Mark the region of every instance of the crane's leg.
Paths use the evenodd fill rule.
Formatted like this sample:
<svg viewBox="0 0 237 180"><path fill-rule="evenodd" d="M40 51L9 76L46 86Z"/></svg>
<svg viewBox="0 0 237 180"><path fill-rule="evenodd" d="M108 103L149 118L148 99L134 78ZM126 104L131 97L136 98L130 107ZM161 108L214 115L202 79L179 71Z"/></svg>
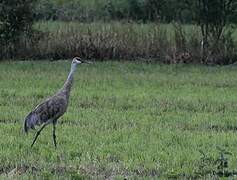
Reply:
<svg viewBox="0 0 237 180"><path fill-rule="evenodd" d="M57 148L56 136L55 131L56 133L56 123L53 123L53 139L55 148Z"/></svg>
<svg viewBox="0 0 237 180"><path fill-rule="evenodd" d="M49 124L47 123L46 123L40 128L39 132L38 130L32 144L31 145L32 148L33 146L41 132L46 126L47 125Z"/></svg>

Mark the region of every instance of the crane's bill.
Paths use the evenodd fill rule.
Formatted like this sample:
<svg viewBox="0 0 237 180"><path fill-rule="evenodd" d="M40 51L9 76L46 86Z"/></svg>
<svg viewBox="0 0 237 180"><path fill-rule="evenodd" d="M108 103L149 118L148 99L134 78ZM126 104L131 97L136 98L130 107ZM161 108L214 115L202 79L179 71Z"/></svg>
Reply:
<svg viewBox="0 0 237 180"><path fill-rule="evenodd" d="M84 60L83 59L82 63L91 64L93 64L93 62Z"/></svg>

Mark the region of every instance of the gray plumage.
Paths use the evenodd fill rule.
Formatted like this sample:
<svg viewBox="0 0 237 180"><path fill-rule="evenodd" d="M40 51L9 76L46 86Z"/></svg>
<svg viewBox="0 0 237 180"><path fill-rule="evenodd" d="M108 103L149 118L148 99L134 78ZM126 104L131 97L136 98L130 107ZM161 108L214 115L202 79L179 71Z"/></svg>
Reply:
<svg viewBox="0 0 237 180"><path fill-rule="evenodd" d="M66 81L61 89L53 96L47 99L43 102L42 103L35 107L35 109L26 116L24 124L24 130L26 133L31 129L35 129L35 126L44 124L36 134L35 138L31 146L33 146L37 138L40 134L40 133L44 128L47 125L51 123L53 124L53 137L55 148L57 145L56 140L56 136L55 132L56 128L56 124L59 117L60 117L66 112L68 105L70 93L73 82L73 76L75 71L78 64L85 63L89 63L85 61L83 61L77 57L75 57L72 62L71 66L71 70Z"/></svg>

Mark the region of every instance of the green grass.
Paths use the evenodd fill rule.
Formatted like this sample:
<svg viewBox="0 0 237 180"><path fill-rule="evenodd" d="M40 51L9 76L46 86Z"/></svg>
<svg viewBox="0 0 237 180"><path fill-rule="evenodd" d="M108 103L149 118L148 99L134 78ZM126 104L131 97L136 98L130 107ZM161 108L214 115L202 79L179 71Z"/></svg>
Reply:
<svg viewBox="0 0 237 180"><path fill-rule="evenodd" d="M62 86L70 67L70 62L66 61L52 62L36 62L1 62L0 67L0 113L0 173L2 177L25 178L29 177L60 178L70 177L75 178L97 177L102 178L116 178L121 179L125 177L136 178L167 177L182 178L217 178L223 170L225 175L230 175L236 173L237 153L237 136L236 132L237 126L237 81L236 77L237 72L235 67L212 67L198 66L149 64L138 62L131 63L125 62L110 62L79 66L71 96L68 112L60 119L57 127L58 149L54 150L52 138L52 125L48 126L42 133L34 147L30 148L34 133L30 132L28 136L22 132L22 128L24 117L36 105L47 97L53 94ZM228 161L228 167L220 168L221 160L217 161L223 155L222 161ZM223 150L231 152L231 155L225 154Z"/></svg>

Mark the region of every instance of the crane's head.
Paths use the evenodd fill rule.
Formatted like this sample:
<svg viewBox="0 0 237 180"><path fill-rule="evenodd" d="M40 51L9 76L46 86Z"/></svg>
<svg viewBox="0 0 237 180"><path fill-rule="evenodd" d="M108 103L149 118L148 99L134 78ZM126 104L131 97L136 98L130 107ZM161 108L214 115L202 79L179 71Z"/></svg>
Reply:
<svg viewBox="0 0 237 180"><path fill-rule="evenodd" d="M92 62L87 61L83 60L79 57L74 57L76 58L73 58L71 66L71 71L74 72L75 71L78 64L86 63L87 64L91 64Z"/></svg>

